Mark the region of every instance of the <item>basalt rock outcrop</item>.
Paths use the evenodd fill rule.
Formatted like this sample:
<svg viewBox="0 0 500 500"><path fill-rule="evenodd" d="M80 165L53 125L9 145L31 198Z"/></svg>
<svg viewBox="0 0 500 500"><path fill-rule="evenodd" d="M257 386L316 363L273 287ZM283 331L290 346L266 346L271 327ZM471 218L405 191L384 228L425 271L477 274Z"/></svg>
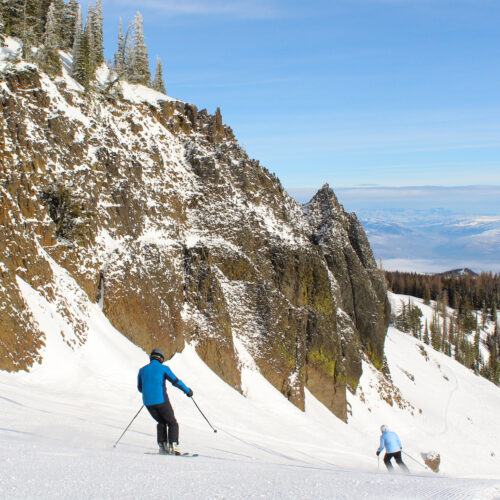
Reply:
<svg viewBox="0 0 500 500"><path fill-rule="evenodd" d="M278 179L256 161L249 158L223 120L219 109L213 116L188 104L144 90L142 98L129 98L125 88L118 86L109 92L95 91L85 94L66 77L52 80L32 66L20 63L3 70L0 85L0 226L0 370L26 370L43 355L44 331L32 318L20 287L25 281L64 314L77 333L76 349L85 342L90 326L65 303L65 294L54 285L54 262L71 275L89 300L99 304L112 325L146 351L158 345L170 356L190 342L208 365L229 384L243 392L241 369L257 369L295 405L304 409L304 387L308 389L340 418L346 420L346 388L355 391L361 372L361 359L366 353L380 369L389 311L384 282L375 264L366 236L355 215L346 213L326 185L303 207L286 194Z"/></svg>

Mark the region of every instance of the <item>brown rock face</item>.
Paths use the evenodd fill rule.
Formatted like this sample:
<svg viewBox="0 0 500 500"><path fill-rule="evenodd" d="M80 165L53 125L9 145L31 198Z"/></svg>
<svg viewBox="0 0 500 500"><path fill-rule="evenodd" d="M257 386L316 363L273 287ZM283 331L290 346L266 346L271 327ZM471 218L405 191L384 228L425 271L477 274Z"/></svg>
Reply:
<svg viewBox="0 0 500 500"><path fill-rule="evenodd" d="M0 129L1 167L0 182L2 237L0 241L0 369L25 370L39 357L44 337L25 304L22 279L66 316L81 343L85 342L88 327L84 314L64 302L64 293L57 289L54 268L67 270L90 300L99 303L104 314L118 330L146 351L161 346L169 357L191 343L205 362L226 382L244 393L241 369L257 369L294 404L303 409L305 386L341 419L346 420L346 387L355 390L361 373L362 349L380 368L389 309L384 286L358 218L345 212L327 185L303 208L287 195L277 178L245 154L218 109L214 116L178 101L132 103L122 99L119 94L86 96L34 70L13 70L3 76L5 85L0 88Z"/></svg>
<svg viewBox="0 0 500 500"><path fill-rule="evenodd" d="M359 333L361 342L375 366L381 369L383 362L383 351L385 336L390 317L390 308L383 278L378 270L370 247L364 231L355 214L347 214L339 203L330 187L326 184L303 209L314 230L313 239L322 249L329 269L337 281L339 307L349 315Z"/></svg>

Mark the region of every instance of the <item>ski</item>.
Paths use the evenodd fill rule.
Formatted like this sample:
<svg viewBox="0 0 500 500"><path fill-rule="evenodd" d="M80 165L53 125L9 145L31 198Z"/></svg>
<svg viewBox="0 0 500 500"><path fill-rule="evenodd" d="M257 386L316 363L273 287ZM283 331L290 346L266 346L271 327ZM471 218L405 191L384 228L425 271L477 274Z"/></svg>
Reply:
<svg viewBox="0 0 500 500"><path fill-rule="evenodd" d="M177 454L167 454L156 452L145 452L145 454L154 455L169 456L188 457L197 457L200 456L196 453L185 452Z"/></svg>

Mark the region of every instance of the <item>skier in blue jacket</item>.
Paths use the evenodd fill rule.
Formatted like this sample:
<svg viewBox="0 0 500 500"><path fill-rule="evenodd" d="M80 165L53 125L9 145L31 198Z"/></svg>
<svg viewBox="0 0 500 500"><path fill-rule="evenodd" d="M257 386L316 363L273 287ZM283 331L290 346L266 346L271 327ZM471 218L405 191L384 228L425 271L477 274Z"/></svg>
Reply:
<svg viewBox="0 0 500 500"><path fill-rule="evenodd" d="M382 425L381 430L380 445L376 453L377 457L386 448L386 453L384 457L384 462L389 472L393 472L393 467L390 460L394 457L399 466L404 472L409 473L407 466L403 462L401 454L402 446L401 442L398 436L395 432L390 431L386 425Z"/></svg>
<svg viewBox="0 0 500 500"><path fill-rule="evenodd" d="M157 439L161 454L181 454L178 447L179 439L179 428L171 405L167 395L165 384L167 380L173 385L184 392L189 397L193 397L193 391L189 388L179 379L174 374L169 367L163 365L165 356L162 350L154 348L150 355L150 363L140 369L138 375L138 389L142 394L143 402L151 415L157 422Z"/></svg>

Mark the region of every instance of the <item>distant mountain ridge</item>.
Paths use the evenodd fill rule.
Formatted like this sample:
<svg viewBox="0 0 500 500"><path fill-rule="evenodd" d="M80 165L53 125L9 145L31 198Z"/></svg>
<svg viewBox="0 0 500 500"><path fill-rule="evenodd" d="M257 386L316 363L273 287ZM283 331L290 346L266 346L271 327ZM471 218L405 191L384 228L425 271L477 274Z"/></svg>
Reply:
<svg viewBox="0 0 500 500"><path fill-rule="evenodd" d="M438 275L446 277L449 276L467 276L465 275L474 276L479 276L479 274L467 268L458 268L460 269L455 269L447 271L441 273L437 273Z"/></svg>

